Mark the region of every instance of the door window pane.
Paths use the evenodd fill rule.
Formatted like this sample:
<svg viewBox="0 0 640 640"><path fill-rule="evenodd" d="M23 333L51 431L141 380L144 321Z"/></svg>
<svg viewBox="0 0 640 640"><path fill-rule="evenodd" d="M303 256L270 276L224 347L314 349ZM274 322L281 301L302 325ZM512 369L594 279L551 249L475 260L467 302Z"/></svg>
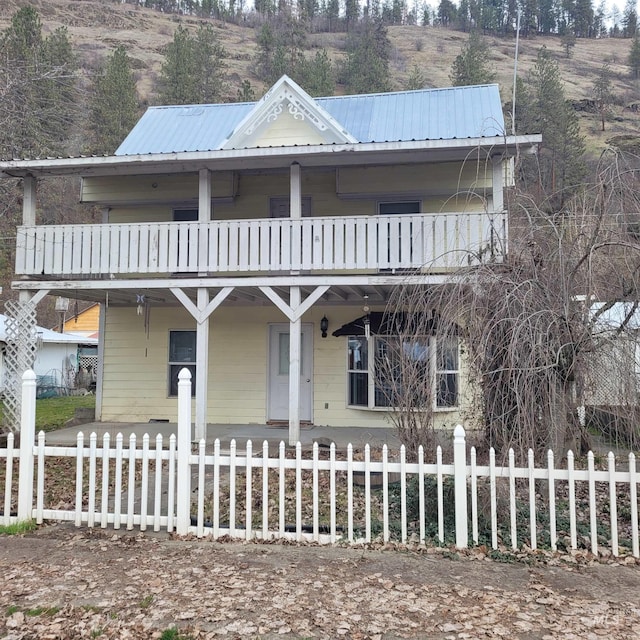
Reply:
<svg viewBox="0 0 640 640"><path fill-rule="evenodd" d="M278 333L278 375L289 375L290 359L290 333ZM302 375L305 370L304 367L304 350L301 344L300 357L300 370ZM301 337L301 340L304 341L304 332Z"/></svg>

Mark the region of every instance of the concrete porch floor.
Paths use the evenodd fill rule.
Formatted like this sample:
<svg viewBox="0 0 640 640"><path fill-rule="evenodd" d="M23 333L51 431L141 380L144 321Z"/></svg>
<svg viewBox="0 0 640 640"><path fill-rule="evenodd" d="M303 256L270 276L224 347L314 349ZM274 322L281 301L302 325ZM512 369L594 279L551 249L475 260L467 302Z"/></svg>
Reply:
<svg viewBox="0 0 640 640"><path fill-rule="evenodd" d="M87 444L91 433L96 432L99 445L105 433L109 433L112 443L119 432L123 434L125 447L131 434L135 434L138 447L145 433L150 436L151 446L155 446L155 437L161 433L163 442L167 447L170 434L177 434L177 424L156 422L141 423L92 422L49 432L46 436L46 444L57 446L72 446L76 444L78 431L82 431ZM300 442L304 448L310 448L317 439L324 445L334 441L338 450L345 450L350 442L354 448L362 449L367 443L376 448L386 443L391 450L399 449L400 444L393 427L380 428L352 427L332 427L311 425L300 427ZM222 448L227 449L231 440L235 439L238 447L244 448L248 440L252 441L254 452L261 448L264 440L268 441L270 449L279 445L280 441L288 442L288 428L284 426L277 426L250 424L243 425L233 424L207 424L207 449L211 448L215 439L219 439Z"/></svg>

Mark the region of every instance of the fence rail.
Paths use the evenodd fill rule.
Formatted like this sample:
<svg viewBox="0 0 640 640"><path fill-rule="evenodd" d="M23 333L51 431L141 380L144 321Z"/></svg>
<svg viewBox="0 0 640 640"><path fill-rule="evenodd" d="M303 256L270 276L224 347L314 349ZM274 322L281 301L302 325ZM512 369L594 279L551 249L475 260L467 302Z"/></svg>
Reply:
<svg viewBox="0 0 640 640"><path fill-rule="evenodd" d="M506 247L506 213L473 212L409 215L343 216L290 219L263 219L228 221L24 226L17 229L16 275L58 275L91 276L109 274L137 274L255 272L299 270L318 271L420 268L428 264L430 268L448 268L488 261L499 260Z"/></svg>
<svg viewBox="0 0 640 640"><path fill-rule="evenodd" d="M74 447L47 446L45 433L39 433L36 444L24 422L20 448L15 448L12 434L0 454L0 474L4 471L3 515L0 523L7 524L23 519L72 521L78 526L164 530L181 534L193 533L200 537L285 538L330 543L342 540L351 543L377 540L463 546L482 544L497 550L502 544L514 548L587 549L595 554L606 549L616 556L624 552L640 558L638 531L638 476L633 452L617 466L613 453L607 456L606 469L596 469L596 457L590 452L584 469L575 468L574 456L570 453L564 468L556 468L551 451L544 466L537 466L530 451L527 467L515 467L515 455L510 451L508 465L497 465L493 449L486 464L478 464L476 449L470 448L468 461L463 428L455 428L452 463L444 463L442 449L438 446L434 462L427 462L421 448L416 461L407 462L404 446L394 454L388 448L338 451L334 444L326 451L315 443L309 457L299 443L292 451L282 443L272 452L267 441L255 450L249 441L240 451L233 440L225 451L217 439L211 451L203 441L191 444L190 376L187 370L180 372L178 434L165 441L159 435L153 443L146 435L140 444L133 435L126 444L120 434L113 441L107 434L100 444L94 433L87 442L81 432ZM51 460L69 459L75 474L74 503L62 507L45 503ZM31 380L27 372L24 383L29 403Z"/></svg>

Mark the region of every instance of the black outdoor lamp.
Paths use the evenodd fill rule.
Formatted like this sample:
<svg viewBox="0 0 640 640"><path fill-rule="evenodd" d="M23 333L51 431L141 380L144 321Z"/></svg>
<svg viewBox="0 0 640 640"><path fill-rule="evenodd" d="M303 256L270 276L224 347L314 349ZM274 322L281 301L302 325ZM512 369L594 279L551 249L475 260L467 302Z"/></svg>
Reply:
<svg viewBox="0 0 640 640"><path fill-rule="evenodd" d="M322 338L326 338L327 336L327 332L329 324L328 320L326 316L323 316L320 322L320 326Z"/></svg>

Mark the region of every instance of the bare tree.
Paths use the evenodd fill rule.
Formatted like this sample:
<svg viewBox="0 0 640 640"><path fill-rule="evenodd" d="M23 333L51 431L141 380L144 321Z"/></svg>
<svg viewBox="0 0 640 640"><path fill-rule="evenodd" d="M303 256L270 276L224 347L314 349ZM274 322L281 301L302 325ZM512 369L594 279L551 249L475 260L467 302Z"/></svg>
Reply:
<svg viewBox="0 0 640 640"><path fill-rule="evenodd" d="M396 309L408 310L414 317L427 319L409 326L410 333L461 338L467 373L475 389L469 400L469 413L483 430L488 444L505 452L511 447L524 456L529 448L540 453L550 447L559 455L588 443L588 431L578 407L584 407L593 379L594 362L606 366L620 365L629 354L621 339L636 340L632 333L640 286L640 249L634 225L640 212L638 159L615 154L598 168L594 184L568 200L562 210L552 215L542 211L529 196L515 194L510 201L510 242L508 255L502 263L485 264L462 269L446 285L430 290L414 286L403 289L391 303L389 313ZM433 378L420 377L405 349L393 354L403 361L390 367L399 377L428 388L422 393L403 383L395 392L398 396L392 404L402 409L394 413L401 438L419 440L433 423L431 414L414 409L414 402L428 402L434 387ZM613 325L603 327L602 319L622 302L628 303ZM627 405L637 406L636 387ZM611 376L624 375L618 370L612 370Z"/></svg>

